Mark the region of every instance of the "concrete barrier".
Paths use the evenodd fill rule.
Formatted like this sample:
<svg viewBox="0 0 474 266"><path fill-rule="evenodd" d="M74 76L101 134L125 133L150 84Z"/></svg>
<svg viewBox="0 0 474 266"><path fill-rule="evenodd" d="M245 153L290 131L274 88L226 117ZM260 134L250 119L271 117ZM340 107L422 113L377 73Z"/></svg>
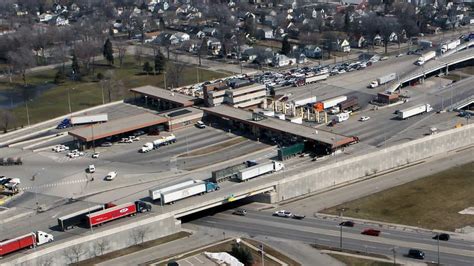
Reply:
<svg viewBox="0 0 474 266"><path fill-rule="evenodd" d="M123 225L104 230L94 229L98 230L92 234L90 233L86 235L45 245L40 247L35 251L17 255L16 257L6 261L2 261L1 265L67 265L75 261L78 256L80 261L121 249L143 242L149 241L179 232L182 229L180 223L176 221L172 215L168 214L162 214L137 221L126 223Z"/></svg>
<svg viewBox="0 0 474 266"><path fill-rule="evenodd" d="M463 147L469 146L474 144L474 124L463 126L463 127L446 131L433 135L428 136L402 144L381 149L377 151L356 157L350 158L311 170L303 171L279 181L276 188L278 201L286 200L292 198L326 189L339 184L350 182L376 174L379 172L392 169L418 161L424 160L430 157Z"/></svg>

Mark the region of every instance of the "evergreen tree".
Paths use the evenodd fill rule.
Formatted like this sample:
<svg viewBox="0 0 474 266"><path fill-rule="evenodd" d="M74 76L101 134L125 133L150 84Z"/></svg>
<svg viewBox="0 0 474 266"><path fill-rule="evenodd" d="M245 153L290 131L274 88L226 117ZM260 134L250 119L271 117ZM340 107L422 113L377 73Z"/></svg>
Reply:
<svg viewBox="0 0 474 266"><path fill-rule="evenodd" d="M149 62L145 62L143 66L143 71L148 75L152 70L153 72L153 69Z"/></svg>
<svg viewBox="0 0 474 266"><path fill-rule="evenodd" d="M109 65L113 65L114 63L113 49L112 44L110 40L111 39L107 39L104 45L103 50L103 55L105 59L106 59L109 64Z"/></svg>
<svg viewBox="0 0 474 266"><path fill-rule="evenodd" d="M154 59L154 66L155 72L161 73L161 71L162 71L166 68L167 60L163 54L162 55L161 51L158 51L158 52Z"/></svg>
<svg viewBox="0 0 474 266"><path fill-rule="evenodd" d="M288 36L285 36L282 42L282 49L281 49L283 54L288 55L291 51L291 44L289 43Z"/></svg>

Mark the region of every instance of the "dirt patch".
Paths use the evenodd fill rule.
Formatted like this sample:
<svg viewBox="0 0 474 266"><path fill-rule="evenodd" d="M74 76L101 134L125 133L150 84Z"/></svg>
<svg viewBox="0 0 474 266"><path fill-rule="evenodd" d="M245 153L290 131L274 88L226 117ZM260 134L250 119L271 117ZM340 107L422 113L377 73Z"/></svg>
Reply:
<svg viewBox="0 0 474 266"><path fill-rule="evenodd" d="M208 146L204 148L195 150L184 154L179 155L178 158L194 156L204 155L218 151L240 143L246 141L246 139L242 137L238 137L225 141L224 141L214 145Z"/></svg>
<svg viewBox="0 0 474 266"><path fill-rule="evenodd" d="M438 229L452 231L459 228L474 224L474 215L461 215L459 212L472 205L474 201L474 193L471 191L474 186L474 163L464 164L442 172L396 187L365 197L324 210L323 213L338 215L338 209L345 208L344 216L387 222L392 223L403 224L431 229Z"/></svg>
<svg viewBox="0 0 474 266"><path fill-rule="evenodd" d="M347 265L368 266L387 266L394 265L393 263L377 261L366 259L356 257L348 256L337 254L327 254L330 256L334 258Z"/></svg>
<svg viewBox="0 0 474 266"><path fill-rule="evenodd" d="M101 256L99 256L86 260L80 262L72 265L85 266L90 266L116 258L134 253L144 249L159 245L179 239L190 236L192 233L182 231L175 234L170 235L162 238L145 242L139 245L132 246L127 248L111 252Z"/></svg>

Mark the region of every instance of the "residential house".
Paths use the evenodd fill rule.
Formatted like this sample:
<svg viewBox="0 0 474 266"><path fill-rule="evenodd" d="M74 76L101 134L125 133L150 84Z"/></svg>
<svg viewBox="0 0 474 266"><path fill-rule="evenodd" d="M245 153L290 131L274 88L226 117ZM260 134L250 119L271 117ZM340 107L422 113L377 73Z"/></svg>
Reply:
<svg viewBox="0 0 474 266"><path fill-rule="evenodd" d="M357 36L352 36L352 38L350 38L350 46L354 48L362 48L366 46L366 41L364 37L359 35L355 35Z"/></svg>
<svg viewBox="0 0 474 266"><path fill-rule="evenodd" d="M337 50L343 52L350 52L350 44L348 40L344 39L345 40L338 40L337 43Z"/></svg>
<svg viewBox="0 0 474 266"><path fill-rule="evenodd" d="M204 27L202 31L205 35L206 36L213 37L217 35L217 30L215 28L209 27Z"/></svg>
<svg viewBox="0 0 474 266"><path fill-rule="evenodd" d="M180 50L195 54L198 52L202 44L202 41L193 39L194 40L189 40L182 42L179 48Z"/></svg>
<svg viewBox="0 0 474 266"><path fill-rule="evenodd" d="M215 38L209 38L207 41L207 45L209 53L212 55L219 55L222 49L222 45L220 41Z"/></svg>
<svg viewBox="0 0 474 266"><path fill-rule="evenodd" d="M48 23L49 21L53 19L53 15L48 13L44 13L40 15L39 16L39 21L44 23Z"/></svg>
<svg viewBox="0 0 474 266"><path fill-rule="evenodd" d="M273 58L272 57L272 62L273 66L280 67L285 66L292 65L296 63L296 59L294 58L290 58L285 55L276 53L278 54L275 54Z"/></svg>
<svg viewBox="0 0 474 266"><path fill-rule="evenodd" d="M273 30L268 28L258 28L256 32L257 38L262 39L273 39L274 37Z"/></svg>
<svg viewBox="0 0 474 266"><path fill-rule="evenodd" d="M53 18L50 22L55 25L58 26L62 26L69 25L69 20L66 18L62 16L55 16L57 17Z"/></svg>
<svg viewBox="0 0 474 266"><path fill-rule="evenodd" d="M186 33L180 32L176 32L170 36L170 40L171 44L175 44L182 43L182 42L190 40L190 35Z"/></svg>
<svg viewBox="0 0 474 266"><path fill-rule="evenodd" d="M303 51L302 51L306 57L313 58L321 58L322 56L322 50L319 46L313 45L306 45L305 47L304 45Z"/></svg>

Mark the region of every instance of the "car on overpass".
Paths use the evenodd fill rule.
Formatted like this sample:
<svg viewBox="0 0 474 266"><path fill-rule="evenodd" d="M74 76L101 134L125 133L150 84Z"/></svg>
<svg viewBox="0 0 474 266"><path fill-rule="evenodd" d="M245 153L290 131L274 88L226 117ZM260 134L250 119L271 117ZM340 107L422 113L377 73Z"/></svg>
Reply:
<svg viewBox="0 0 474 266"><path fill-rule="evenodd" d="M366 229L361 232L361 234L365 235L374 236L379 236L381 232L380 230L375 230L377 229L368 228L370 229Z"/></svg>
<svg viewBox="0 0 474 266"><path fill-rule="evenodd" d="M418 249L409 249L407 256L407 257L423 260L425 257L425 253L422 251Z"/></svg>
<svg viewBox="0 0 474 266"><path fill-rule="evenodd" d="M285 210L280 210L275 212L274 211L273 216L275 216L289 218L293 216L294 215L290 212Z"/></svg>

